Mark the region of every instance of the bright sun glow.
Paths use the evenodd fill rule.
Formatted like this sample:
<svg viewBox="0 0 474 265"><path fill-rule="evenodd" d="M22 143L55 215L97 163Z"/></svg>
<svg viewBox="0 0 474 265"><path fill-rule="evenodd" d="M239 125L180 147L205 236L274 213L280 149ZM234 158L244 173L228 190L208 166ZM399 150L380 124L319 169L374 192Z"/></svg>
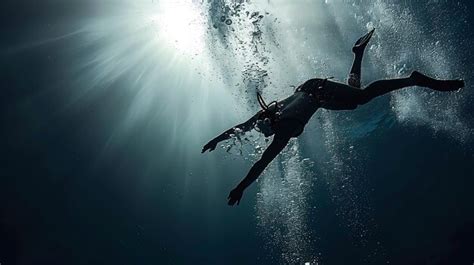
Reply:
<svg viewBox="0 0 474 265"><path fill-rule="evenodd" d="M196 55L201 53L204 49L205 22L201 13L201 6L200 5L190 1L164 1L160 3L159 13L155 18L158 24L159 32L159 37L178 50L189 55Z"/></svg>

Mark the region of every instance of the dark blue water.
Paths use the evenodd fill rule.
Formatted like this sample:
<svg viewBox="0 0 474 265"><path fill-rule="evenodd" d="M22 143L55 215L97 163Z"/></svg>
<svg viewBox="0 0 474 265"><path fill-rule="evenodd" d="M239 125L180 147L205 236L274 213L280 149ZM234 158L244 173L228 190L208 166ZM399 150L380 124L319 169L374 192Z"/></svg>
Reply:
<svg viewBox="0 0 474 265"><path fill-rule="evenodd" d="M1 82L0 237L0 264L306 264L472 264L474 244L474 160L473 75L471 46L473 39L471 4L467 1L373 1L327 1L283 3L270 1L266 3L211 1L202 4L197 0L179 6L167 2L97 1L6 1L1 8L0 77ZM256 134L247 135L248 140L229 142L212 153L200 155L202 145L221 131L243 120L257 108L254 92L259 89L268 100L288 95L296 84L314 76L331 76L344 81L352 59L350 49L354 40L372 26L377 30L363 64L364 82L392 76L402 76L416 69L441 77L463 77L468 85L463 91L447 95L414 89L379 98L355 111L318 111L298 140L293 140L256 184L246 190L241 205L231 208L226 205L226 195L246 173L266 142Z"/></svg>

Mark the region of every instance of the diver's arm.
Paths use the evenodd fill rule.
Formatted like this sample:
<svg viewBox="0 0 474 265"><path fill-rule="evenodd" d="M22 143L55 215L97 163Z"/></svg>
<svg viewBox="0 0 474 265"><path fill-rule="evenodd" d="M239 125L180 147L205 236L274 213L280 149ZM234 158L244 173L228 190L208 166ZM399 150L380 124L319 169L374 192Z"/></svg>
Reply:
<svg viewBox="0 0 474 265"><path fill-rule="evenodd" d="M210 151L214 150L219 142L229 139L232 135L237 133L236 130L237 129L241 130L243 132L250 131L254 126L254 125L258 118L261 113L261 111L260 110L259 112L245 122L237 125L227 130L215 138L210 141L203 147L202 152L203 153L208 150Z"/></svg>
<svg viewBox="0 0 474 265"><path fill-rule="evenodd" d="M239 183L237 187L230 192L228 199L228 204L233 205L237 202L238 205L241 198L244 190L256 180L267 166L283 149L287 144L290 138L286 138L280 137L275 136L272 142L269 146L264 152L262 156L252 167L245 178Z"/></svg>

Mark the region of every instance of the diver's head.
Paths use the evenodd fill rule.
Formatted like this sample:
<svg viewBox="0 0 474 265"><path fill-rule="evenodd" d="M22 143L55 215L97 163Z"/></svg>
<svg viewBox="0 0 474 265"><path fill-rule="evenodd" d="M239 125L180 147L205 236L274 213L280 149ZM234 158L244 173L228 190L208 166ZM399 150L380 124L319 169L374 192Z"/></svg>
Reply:
<svg viewBox="0 0 474 265"><path fill-rule="evenodd" d="M270 120L271 119L267 117L262 119L257 120L255 128L258 131L264 134L265 137L268 137L274 134L274 132L272 126L272 121Z"/></svg>

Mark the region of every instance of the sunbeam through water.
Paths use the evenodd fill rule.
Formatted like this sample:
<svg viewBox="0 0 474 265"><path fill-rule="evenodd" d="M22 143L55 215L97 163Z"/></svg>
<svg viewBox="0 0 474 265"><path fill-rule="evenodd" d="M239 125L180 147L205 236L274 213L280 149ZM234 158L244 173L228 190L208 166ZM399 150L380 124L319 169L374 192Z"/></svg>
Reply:
<svg viewBox="0 0 474 265"><path fill-rule="evenodd" d="M80 18L61 18L58 26L45 25L53 34L36 38L34 27L14 45L2 44L2 58L28 57L33 50L55 67L53 73L39 79L48 88L5 106L6 125L21 129L20 136L32 134L32 140L19 141L19 149L28 144L41 146L48 138L60 139L58 150L69 147L69 140L57 136L69 133L80 140L75 150L68 153L78 165L83 160L91 161L84 170L67 170L60 151L44 158L41 151L32 158L47 160L45 168L62 176L79 175L78 179L64 180L64 187L79 187L75 195L66 188L58 188L72 198L65 202L77 208L68 212L70 228L84 211L81 200L88 200L98 217L117 219L117 229L104 228L104 238L109 238L137 264L149 264L136 256L165 258L171 264L214 264L218 261L227 264L348 264L346 257L356 257L356 264L382 264L391 262L391 248L399 242L382 232L377 220L391 220L391 212L375 212L381 201L396 209L402 189L384 175L412 176L419 168L403 171L402 163L411 165L410 155L425 156L416 146L430 147L440 153L436 158L455 163L454 151L440 149L443 142L462 150L460 157L473 158L468 148L473 142L473 124L469 111L473 97L469 82L464 90L454 93L437 93L420 87L391 93L351 111L318 110L299 138L293 139L244 196L238 209L225 206L227 193L247 172L272 140L254 132L238 134L211 153L200 154L202 146L217 134L246 120L260 109L256 95L258 91L269 102L291 95L299 84L313 77L330 78L346 83L353 57L351 48L357 38L372 28L377 29L366 50L362 68L362 84L366 85L375 80L407 76L416 69L440 78L472 77L470 61L470 40L455 28L468 29L467 4L456 2L456 9L446 1L425 1L424 5L403 1L320 0L316 1L188 0L121 0L117 1L88 1ZM20 84L29 84L29 70L21 72ZM392 193L377 192L376 183L392 188ZM32 264L37 254L53 250L35 249L31 259L23 264ZM88 242L79 228L71 237ZM57 121L63 128L62 134L50 132ZM10 118L11 109L18 110L22 119ZM430 182L422 179L420 189L431 189ZM375 154L388 145L382 157ZM89 249L88 257L99 251ZM470 169L463 163L459 171Z"/></svg>

